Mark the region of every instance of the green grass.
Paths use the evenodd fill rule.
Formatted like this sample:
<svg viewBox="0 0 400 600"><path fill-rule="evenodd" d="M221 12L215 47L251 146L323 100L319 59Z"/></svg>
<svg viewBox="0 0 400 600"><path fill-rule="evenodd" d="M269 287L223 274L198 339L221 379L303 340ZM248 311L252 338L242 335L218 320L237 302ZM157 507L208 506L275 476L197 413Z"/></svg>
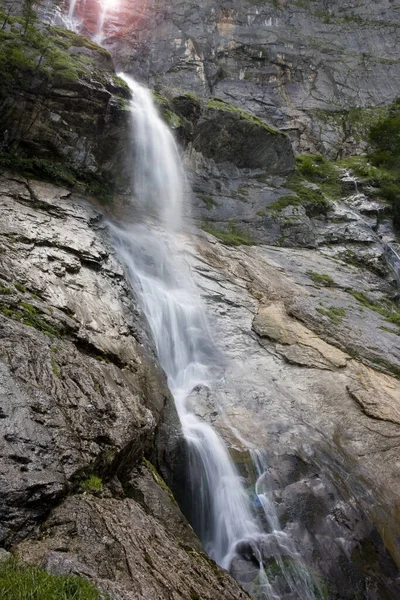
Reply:
<svg viewBox="0 0 400 600"><path fill-rule="evenodd" d="M317 312L323 315L328 317L334 324L338 325L342 322L346 315L345 309L340 307L331 306L325 309L321 307L316 308Z"/></svg>
<svg viewBox="0 0 400 600"><path fill-rule="evenodd" d="M205 208L210 211L212 208L220 206L220 204L211 196L203 194L197 194L198 198L202 200L205 204Z"/></svg>
<svg viewBox="0 0 400 600"><path fill-rule="evenodd" d="M9 286L4 286L0 284L0 295L8 295L13 293L13 292L12 288L8 287Z"/></svg>
<svg viewBox="0 0 400 600"><path fill-rule="evenodd" d="M346 291L356 299L361 305L366 307L376 312L385 318L386 321L400 327L400 309L395 303L388 299L381 301L371 301L365 293L347 289Z"/></svg>
<svg viewBox="0 0 400 600"><path fill-rule="evenodd" d="M315 284L326 287L333 287L335 284L333 278L328 275L324 274L320 274L309 269L306 273L312 280Z"/></svg>
<svg viewBox="0 0 400 600"><path fill-rule="evenodd" d="M81 491L88 493L98 493L103 491L103 482L101 478L97 476L92 474L85 480L80 483Z"/></svg>
<svg viewBox="0 0 400 600"><path fill-rule="evenodd" d="M330 206L330 200L340 199L341 195L340 170L332 163L320 155L298 155L296 158L296 171L288 177L284 186L294 193L282 196L272 203L267 206L267 210L274 212L279 212L290 206L304 206L307 216L312 217L317 217L328 213Z"/></svg>
<svg viewBox="0 0 400 600"><path fill-rule="evenodd" d="M59 378L60 377L60 373L57 364L54 359L51 359L51 364L52 370L54 375Z"/></svg>
<svg viewBox="0 0 400 600"><path fill-rule="evenodd" d="M26 287L18 282L14 282L14 287L21 293L26 293Z"/></svg>
<svg viewBox="0 0 400 600"><path fill-rule="evenodd" d="M82 577L72 576L51 575L37 567L25 565L19 562L16 559L13 558L0 562L0 600L109 600L109 596L99 592L92 583Z"/></svg>
<svg viewBox="0 0 400 600"><path fill-rule="evenodd" d="M328 199L322 194L321 190L311 188L304 183L298 182L289 182L285 185L291 188L296 195L283 195L275 201L268 205L267 204L266 210L273 212L279 212L290 206L302 206L305 208L306 214L310 217L327 214L330 205Z"/></svg>
<svg viewBox="0 0 400 600"><path fill-rule="evenodd" d="M250 246L254 244L253 240L245 232L238 230L235 224L230 224L228 230L222 230L215 228L208 224L203 224L202 227L203 230L213 235L222 241L224 244L233 246L246 245Z"/></svg>
<svg viewBox="0 0 400 600"><path fill-rule="evenodd" d="M46 321L41 312L29 303L21 302L16 306L7 305L0 301L0 313L7 317L21 322L28 326L32 327L51 337L59 337L60 331L54 326Z"/></svg>

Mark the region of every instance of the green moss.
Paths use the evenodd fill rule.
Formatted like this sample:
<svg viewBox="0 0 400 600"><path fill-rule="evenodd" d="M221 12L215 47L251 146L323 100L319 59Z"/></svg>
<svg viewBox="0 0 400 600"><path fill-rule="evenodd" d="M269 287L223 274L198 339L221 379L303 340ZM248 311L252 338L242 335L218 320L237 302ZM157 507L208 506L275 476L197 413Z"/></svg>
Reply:
<svg viewBox="0 0 400 600"><path fill-rule="evenodd" d="M174 112L168 109L164 109L162 112L163 115L168 124L171 129L176 129L182 126L183 126L183 122L180 116L179 116Z"/></svg>
<svg viewBox="0 0 400 600"><path fill-rule="evenodd" d="M376 312L385 318L387 322L394 324L400 327L400 309L395 303L388 299L386 299L383 301L371 301L365 293L347 289L346 291L351 295L362 305Z"/></svg>
<svg viewBox="0 0 400 600"><path fill-rule="evenodd" d="M234 113L238 115L240 119L242 119L248 122L263 128L270 133L275 135L286 136L283 132L267 124L253 114L246 111L226 102L219 98L212 98L206 102L209 109L224 111Z"/></svg>
<svg viewBox="0 0 400 600"><path fill-rule="evenodd" d="M106 49L99 45L89 38L76 33L70 30L59 27L52 26L51 30L56 33L60 36L66 38L71 43L67 46L84 47L93 50L104 56L111 58L110 53ZM122 86L129 89L126 83L122 79L118 78L120 81Z"/></svg>
<svg viewBox="0 0 400 600"><path fill-rule="evenodd" d="M159 93L154 90L151 92L153 99L159 106L166 107L170 107L170 103L168 99Z"/></svg>
<svg viewBox="0 0 400 600"><path fill-rule="evenodd" d="M0 153L0 167L14 171L18 171L27 177L34 177L61 184L70 185L76 183L76 176L73 171L64 165L51 160L36 157L32 158L21 157L13 155L4 151Z"/></svg>
<svg viewBox="0 0 400 600"><path fill-rule="evenodd" d="M244 245L254 245L253 240L244 232L237 229L236 225L230 224L228 230L223 230L217 229L208 224L203 224L202 229L207 232L221 240L224 244L229 245L235 246Z"/></svg>
<svg viewBox="0 0 400 600"><path fill-rule="evenodd" d="M296 194L297 195L286 195L282 196L277 200L270 204L266 208L268 211L277 212L284 210L287 206L304 206L307 215L311 217L313 216L324 215L328 212L330 205L328 201L319 189L314 189L303 183L290 183L286 185L291 187Z"/></svg>
<svg viewBox="0 0 400 600"><path fill-rule="evenodd" d="M5 295L12 294L13 292L12 288L5 286L4 286L0 284L0 295Z"/></svg>
<svg viewBox="0 0 400 600"><path fill-rule="evenodd" d="M32 305L25 302L21 302L16 306L8 306L3 303L0 303L0 312L7 317L21 322L28 326L32 327L49 336L54 336L56 337L60 335L60 331L55 327L47 322L43 317L39 310L32 306Z"/></svg>
<svg viewBox="0 0 400 600"><path fill-rule="evenodd" d="M171 490L166 483L152 463L145 458L143 458L142 461L143 466L147 468L152 475L154 480L168 495L170 499L175 506L179 506L176 501Z"/></svg>
<svg viewBox="0 0 400 600"><path fill-rule="evenodd" d="M343 320L346 314L345 309L339 307L331 306L325 309L321 307L316 308L317 312L323 315L328 317L334 324L339 325Z"/></svg>
<svg viewBox="0 0 400 600"><path fill-rule="evenodd" d="M237 190L237 193L242 196L248 197L249 196L249 192L247 188L243 186L239 186Z"/></svg>
<svg viewBox="0 0 400 600"><path fill-rule="evenodd" d="M60 373L57 364L54 359L51 359L51 364L52 370L54 375L58 378L60 377Z"/></svg>
<svg viewBox="0 0 400 600"><path fill-rule="evenodd" d="M26 293L27 290L26 290L25 286L21 284L18 282L14 282L14 286L18 291L22 293Z"/></svg>
<svg viewBox="0 0 400 600"><path fill-rule="evenodd" d="M2 600L105 600L110 597L98 591L91 582L81 577L75 576L50 575L50 574L37 567L25 565L12 558L5 561L0 562L0 592Z"/></svg>
<svg viewBox="0 0 400 600"><path fill-rule="evenodd" d="M200 194L196 195L203 201L207 210L211 210L212 208L220 206L220 204L212 197L208 195Z"/></svg>
<svg viewBox="0 0 400 600"><path fill-rule="evenodd" d="M326 287L333 287L335 284L333 278L328 275L315 272L309 269L306 273L312 280L315 284L320 285Z"/></svg>
<svg viewBox="0 0 400 600"><path fill-rule="evenodd" d="M98 493L103 491L103 482L101 478L93 474L79 484L82 491L87 493L94 494Z"/></svg>
<svg viewBox="0 0 400 600"><path fill-rule="evenodd" d="M256 212L256 215L261 217L266 216L266 215L265 211L261 210L260 210Z"/></svg>

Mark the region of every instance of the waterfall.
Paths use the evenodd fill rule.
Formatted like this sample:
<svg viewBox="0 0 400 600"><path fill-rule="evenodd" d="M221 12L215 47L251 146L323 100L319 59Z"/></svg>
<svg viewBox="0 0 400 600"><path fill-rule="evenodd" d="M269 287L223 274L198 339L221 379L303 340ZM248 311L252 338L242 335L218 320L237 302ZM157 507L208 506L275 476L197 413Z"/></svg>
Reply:
<svg viewBox="0 0 400 600"><path fill-rule="evenodd" d="M109 224L112 240L147 319L160 362L166 374L188 448L192 522L207 552L218 564L232 572L242 586L257 600L315 600L321 596L300 558L291 539L281 530L273 502L269 497L264 478L265 467L261 454L253 451L252 460L256 474L255 493L258 509L262 507L269 532L265 531L256 515L253 497L246 492L242 479L230 457L222 439L212 426L198 417L191 408L190 393L200 386L211 388L223 369L222 361L213 341L204 308L184 255L185 237L182 230L182 212L190 191L173 135L156 110L150 91L126 75L120 74L131 90L132 185L135 205L141 218L137 222L123 225ZM98 21L98 29L94 39L100 43L103 39L107 12L115 0L102 0ZM79 31L80 25L76 13L76 0L71 0L68 19ZM272 562L279 570L271 576L266 566ZM242 562L246 567L240 571Z"/></svg>
<svg viewBox="0 0 400 600"><path fill-rule="evenodd" d="M220 436L211 426L196 416L188 401L191 392L199 386L211 387L222 369L221 360L213 342L204 308L183 255L182 211L186 198L190 193L176 144L171 132L158 114L149 91L129 77L120 74L132 91L132 181L135 199L142 215L142 222L123 227L110 225L115 247L125 267L132 286L138 296L151 330L160 362L167 376L168 384L175 401L183 432L189 451L189 466L192 508L192 522L203 543L206 552L223 568L232 569L239 582L258 600L315 600L315 586L290 538L281 530L274 506L264 485L262 456L254 451L252 458L256 473L255 493L266 517L269 533L264 532L254 513L251 498L246 492L241 479ZM231 565L244 560L253 576L250 582ZM279 576L270 581L264 565L264 560L277 565Z"/></svg>
<svg viewBox="0 0 400 600"><path fill-rule="evenodd" d="M197 512L195 518L206 552L221 565L228 569L237 543L244 539L261 533L250 509L249 501L237 472L221 439L211 426L198 418L188 407L187 399L191 391L198 386L210 386L218 371L218 353L211 338L204 308L194 285L189 268L181 256L182 250L179 245L183 203L187 186L175 141L170 131L155 109L150 92L128 77L120 74L132 90L132 120L134 146L133 151L134 159L132 168L135 196L145 214L151 221L122 228L111 226L115 245L126 267L131 283L139 297L153 336L160 362L167 376L169 387L174 398L183 433L189 448L191 481Z"/></svg>

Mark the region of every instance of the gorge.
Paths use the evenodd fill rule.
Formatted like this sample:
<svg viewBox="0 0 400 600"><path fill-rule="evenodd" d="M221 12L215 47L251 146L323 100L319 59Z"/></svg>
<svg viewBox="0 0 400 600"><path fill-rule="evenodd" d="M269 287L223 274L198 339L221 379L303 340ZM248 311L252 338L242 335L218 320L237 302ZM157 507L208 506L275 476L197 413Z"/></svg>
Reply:
<svg viewBox="0 0 400 600"><path fill-rule="evenodd" d="M398 503L399 371L398 245L393 223L396 214L383 191L397 180L369 162L369 131L390 117L397 91L392 77L398 65L389 47L398 28L393 3L382 2L377 20L360 17L355 3L348 18L335 14L343 3L332 1L326 9L293 2L216 6L101 4L88 2L69 6L53 3L38 7L38 20L25 5L6 5L2 31L4 79L1 90L1 303L1 545L25 564L37 565L54 575L81 574L112 598L233 598L298 599L397 598L399 591ZM329 87L336 77L316 85L305 104L307 67L281 53L278 62L269 55L283 43L290 53L308 25L319 18L317 34L347 40L341 28L352 24L358 46L347 66L358 64L358 47L369 42L381 51L379 67L362 51L371 89L366 97L361 77L355 82L358 98ZM156 89L152 94L129 76L115 74L113 63ZM295 17L304 30L280 29ZM286 73L277 86L270 68ZM375 32L368 41L360 33L362 27ZM170 128L181 145L185 170ZM310 40L299 57L316 48ZM317 79L327 73L322 57ZM376 84L386 95L377 102Z"/></svg>

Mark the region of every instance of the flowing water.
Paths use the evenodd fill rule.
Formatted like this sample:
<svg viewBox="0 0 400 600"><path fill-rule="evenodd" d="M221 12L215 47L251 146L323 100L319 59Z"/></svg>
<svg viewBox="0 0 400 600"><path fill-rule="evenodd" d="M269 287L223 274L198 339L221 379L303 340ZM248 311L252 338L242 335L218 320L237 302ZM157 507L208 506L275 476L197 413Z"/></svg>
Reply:
<svg viewBox="0 0 400 600"><path fill-rule="evenodd" d="M265 465L261 454L254 452L252 456L256 477L255 489L258 505L264 511L264 527L254 509L254 500L249 496L224 444L217 432L191 410L188 399L192 391L200 386L211 387L223 368L221 358L213 342L204 308L184 257L182 225L182 209L190 194L177 147L171 132L158 114L149 91L129 77L120 74L132 91L131 113L132 117L132 182L135 202L139 207L140 218L138 222L125 226L109 224L113 241L149 324L160 362L167 376L169 387L174 398L189 452L189 466L193 523L207 553L226 569L231 569L241 584L258 600L315 600L319 595L314 594L315 587L290 538L281 530L273 503L269 496L264 477ZM104 3L96 36L98 41L103 39L103 28L108 6ZM279 576L270 577L265 564L272 561L277 565ZM76 18L74 0L70 4L70 21ZM242 572L234 568L235 562L242 564Z"/></svg>
<svg viewBox="0 0 400 600"><path fill-rule="evenodd" d="M256 492L260 504L263 508L270 531L265 533L254 515L249 496L221 438L211 426L197 417L189 407L187 401L191 391L199 386L211 387L218 374L219 357L210 334L205 311L191 277L190 269L184 261L181 240L182 208L189 191L176 145L171 133L156 111L149 91L127 76L120 74L130 87L133 96L132 105L133 149L132 172L135 197L145 218L144 222L124 228L111 226L115 246L126 267L133 288L138 295L152 332L160 362L167 376L169 387L174 397L184 436L189 448L193 522L208 554L226 569L230 569L233 560L240 555L243 549L251 549L251 561L258 563L257 573L248 587L256 599L278 600L281 596L275 592L264 568L263 559L272 555L278 566L281 580L278 587L289 589L288 599L314 600L313 584L291 540L281 531L274 507L263 485L263 470L261 455L254 453L254 462L257 472Z"/></svg>

